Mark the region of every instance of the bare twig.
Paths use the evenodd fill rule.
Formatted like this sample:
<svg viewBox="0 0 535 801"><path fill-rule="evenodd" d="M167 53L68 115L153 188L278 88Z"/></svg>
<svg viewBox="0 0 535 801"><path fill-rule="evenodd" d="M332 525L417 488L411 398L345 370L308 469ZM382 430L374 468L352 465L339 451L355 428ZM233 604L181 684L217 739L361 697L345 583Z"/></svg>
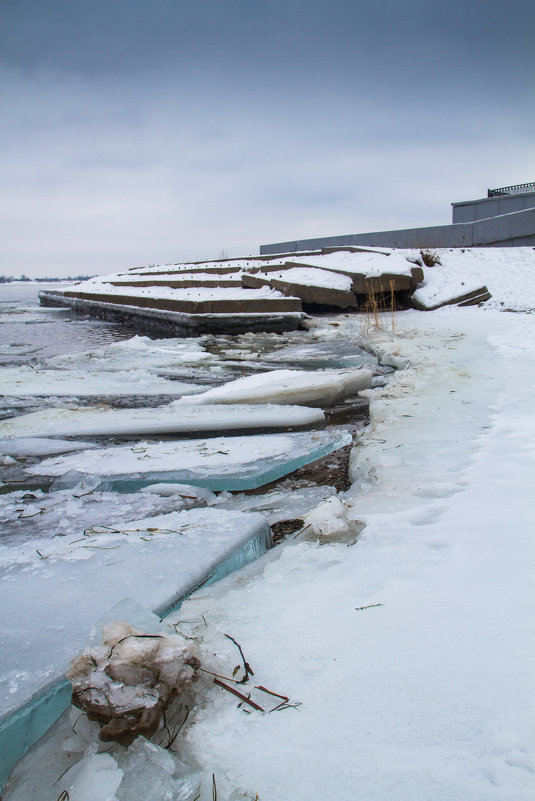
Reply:
<svg viewBox="0 0 535 801"><path fill-rule="evenodd" d="M224 636L226 637L234 643L238 649L242 659L245 673L242 679L238 683L242 684L246 684L249 680L249 676L253 676L254 672L246 660L242 649L240 645L231 635L225 634Z"/></svg>
<svg viewBox="0 0 535 801"><path fill-rule="evenodd" d="M243 702L251 706L255 709L261 712L265 712L265 710L249 698L244 695L235 689L226 684L218 679L219 678L214 678L214 684L219 686L231 693L237 697Z"/></svg>

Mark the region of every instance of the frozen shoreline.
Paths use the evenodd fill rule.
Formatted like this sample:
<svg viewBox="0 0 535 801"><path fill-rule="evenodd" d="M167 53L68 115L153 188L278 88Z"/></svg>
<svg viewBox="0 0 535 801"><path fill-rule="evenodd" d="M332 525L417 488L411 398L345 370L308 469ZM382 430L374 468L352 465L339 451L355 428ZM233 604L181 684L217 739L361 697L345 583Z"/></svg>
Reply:
<svg viewBox="0 0 535 801"><path fill-rule="evenodd" d="M231 631L245 649L258 683L303 702L301 708L266 716L244 715L227 695L211 691L185 737L196 760L219 777L221 786L239 788L250 798L319 800L332 797L374 801L411 801L415 798L526 801L532 797L533 783L533 654L529 644L533 628L533 542L529 497L534 475L530 379L534 379L533 316L447 309L431 316L400 315L398 336L378 334L379 346L410 362L387 387L370 393L372 421L352 462L357 482L351 495L351 515L367 523L357 545L287 544L235 576L197 595L182 608L183 619L205 618L209 627L197 627L205 652L213 651L221 632Z"/></svg>
<svg viewBox="0 0 535 801"><path fill-rule="evenodd" d="M532 401L535 367L533 314L500 313L500 304L522 308L533 303L525 292L495 293L488 271L494 301L481 309L446 308L430 314L411 312L381 318L382 328L365 331L362 342L387 362L401 367L384 387L368 390L371 418L351 456L352 489L339 495L349 522L334 504L315 516L316 533L324 525L323 545L309 533L288 541L230 577L195 594L173 619L182 621L180 629L199 640L202 663L209 669L230 677L237 661L236 651L222 636L229 633L240 643L255 674L245 691L261 685L291 699L291 705L272 714L244 713L233 696L216 688L206 676L196 688L197 699L178 747L183 760L200 767L204 777L202 801L211 797L211 774L217 778L218 797L226 800L313 801L335 798L363 801L413 801L417 798L450 801L529 801L534 787L533 635L535 604L532 577L535 558L530 509L535 455ZM327 319L314 324L318 342L358 339L358 318L343 315L330 328ZM344 528L353 521L367 524L357 543Z"/></svg>

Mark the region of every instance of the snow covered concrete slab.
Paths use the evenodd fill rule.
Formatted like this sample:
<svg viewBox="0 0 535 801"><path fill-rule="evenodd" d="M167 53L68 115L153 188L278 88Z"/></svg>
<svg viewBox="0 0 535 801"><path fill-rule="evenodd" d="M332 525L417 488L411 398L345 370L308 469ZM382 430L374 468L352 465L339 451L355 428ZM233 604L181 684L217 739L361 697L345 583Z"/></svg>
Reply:
<svg viewBox="0 0 535 801"><path fill-rule="evenodd" d="M0 421L0 436L23 437L53 436L61 434L65 436L143 436L163 434L187 434L235 431L287 430L311 427L324 427L325 417L321 410L300 406L220 404L181 406L172 403L162 407L111 410L106 407L51 408ZM72 450L77 449L76 443L70 443ZM60 453L59 448L49 453ZM0 451L4 441L0 440Z"/></svg>
<svg viewBox="0 0 535 801"><path fill-rule="evenodd" d="M89 287L80 286L64 292L65 297L106 302L122 305L131 305L149 309L167 310L192 314L233 313L256 313L291 312L302 311L299 299L285 296L279 292L268 288L248 289L240 286L236 288L220 288L198 287L186 289L177 289L166 287L117 287L104 283L94 284Z"/></svg>
<svg viewBox="0 0 535 801"><path fill-rule="evenodd" d="M110 297L105 301L68 296L57 291L40 291L39 296L40 303L48 307L65 306L72 308L76 313L87 314L104 319L135 326L138 331L146 331L166 336L195 337L205 334L237 334L253 332L274 332L279 333L296 330L305 316L298 306L300 311L288 311L288 305L279 311L273 311L271 302L261 304L259 311L252 311L249 304L242 301L239 309L222 305L205 312L194 311L192 306L189 312L134 305L125 305Z"/></svg>
<svg viewBox="0 0 535 801"><path fill-rule="evenodd" d="M287 268L300 268L313 267L340 273L352 277L352 291L358 294L366 294L370 292L391 291L399 291L411 289L421 280L422 272L420 268L408 262L404 256L393 253L387 255L379 253L339 251L319 256L312 256L301 259L296 258L286 263Z"/></svg>
<svg viewBox="0 0 535 801"><path fill-rule="evenodd" d="M200 286L207 287L236 287L242 285L241 272L230 273L219 275L213 273L191 272L178 272L151 276L147 275L123 275L107 277L102 281L115 286L131 286L135 287L164 286L175 288L188 288Z"/></svg>
<svg viewBox="0 0 535 801"><path fill-rule="evenodd" d="M271 287L288 295L300 298L303 303L318 305L328 305L343 308L353 308L357 306L357 299L352 289L354 278L343 274L311 267L293 267L283 271L269 274Z"/></svg>
<svg viewBox="0 0 535 801"><path fill-rule="evenodd" d="M328 370L320 371L274 370L241 378L197 395L194 403L222 404L247 403L307 404L319 406L330 405L372 385L372 371L363 367L357 370ZM188 399L182 398L179 404L188 405Z"/></svg>
<svg viewBox="0 0 535 801"><path fill-rule="evenodd" d="M28 474L61 477L55 486L64 488L77 483L86 476L86 480L96 482L100 490L134 491L150 484L165 482L182 482L217 490L242 490L260 487L351 443L352 438L349 432L327 431L306 432L235 437L216 437L208 439L163 442L157 443L142 442L134 446L118 446L93 450L46 460L27 469Z"/></svg>
<svg viewBox="0 0 535 801"><path fill-rule="evenodd" d="M216 581L264 553L271 544L270 530L262 515L210 509L196 509L132 521L120 530L84 537L81 531L74 531L62 551L28 555L27 560L0 568L0 603L4 621L0 630L1 671L0 678L0 752L13 737L31 743L37 730L42 734L65 707L70 697L64 678L69 662L89 641L98 620L125 597L134 596L137 602L161 617L165 616L196 588Z"/></svg>
<svg viewBox="0 0 535 801"><path fill-rule="evenodd" d="M35 396L82 396L86 397L108 395L120 396L129 395L167 395L180 396L185 394L199 392L199 386L190 383L168 380L143 370L128 370L109 373L102 372L90 375L82 369L60 370L46 369L22 365L18 367L7 367L2 369L2 394L22 397Z"/></svg>

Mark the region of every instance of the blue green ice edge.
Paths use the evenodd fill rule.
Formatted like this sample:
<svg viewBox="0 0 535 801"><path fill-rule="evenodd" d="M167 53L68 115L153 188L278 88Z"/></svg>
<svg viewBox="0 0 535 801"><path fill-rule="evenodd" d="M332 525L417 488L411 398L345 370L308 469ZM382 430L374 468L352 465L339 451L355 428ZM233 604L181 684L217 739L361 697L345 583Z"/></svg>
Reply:
<svg viewBox="0 0 535 801"><path fill-rule="evenodd" d="M66 678L59 681L55 680L46 684L24 705L0 722L0 794L13 767L24 755L48 730L71 704L71 685ZM271 545L271 530L265 521L248 540L214 567L203 579L194 583L150 612L134 602L129 604L126 598L112 609L113 615L107 615L106 620L117 619L117 615L128 618L128 622L148 630L152 618L156 623L164 621L166 617L175 612L192 593L201 588L215 583L248 564L267 552ZM130 611L121 612L121 606L131 609L137 607L134 620ZM99 630L103 624L102 619L99 623Z"/></svg>
<svg viewBox="0 0 535 801"><path fill-rule="evenodd" d="M299 468L318 460L352 443L351 432L343 431L333 436L326 442L313 448L306 453L290 459L285 458L277 464L273 464L275 458L266 458L266 467L256 467L249 472L203 476L187 470L118 474L102 478L97 488L100 491L124 492L125 493L134 492L155 483L183 483L208 489L212 491L242 491L256 489L279 479ZM68 473L54 484L64 487ZM74 483L78 482L82 474L76 474Z"/></svg>

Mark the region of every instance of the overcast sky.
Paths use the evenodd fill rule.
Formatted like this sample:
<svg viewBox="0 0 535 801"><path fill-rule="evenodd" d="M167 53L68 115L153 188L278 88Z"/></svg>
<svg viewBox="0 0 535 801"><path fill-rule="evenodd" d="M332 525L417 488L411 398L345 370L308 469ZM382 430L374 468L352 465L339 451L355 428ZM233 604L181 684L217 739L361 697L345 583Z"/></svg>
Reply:
<svg viewBox="0 0 535 801"><path fill-rule="evenodd" d="M534 180L534 8L532 0L147 0L0 0L1 140L0 274L59 275L108 272L142 264L257 253L260 243L451 222L450 202L486 196L486 188Z"/></svg>

